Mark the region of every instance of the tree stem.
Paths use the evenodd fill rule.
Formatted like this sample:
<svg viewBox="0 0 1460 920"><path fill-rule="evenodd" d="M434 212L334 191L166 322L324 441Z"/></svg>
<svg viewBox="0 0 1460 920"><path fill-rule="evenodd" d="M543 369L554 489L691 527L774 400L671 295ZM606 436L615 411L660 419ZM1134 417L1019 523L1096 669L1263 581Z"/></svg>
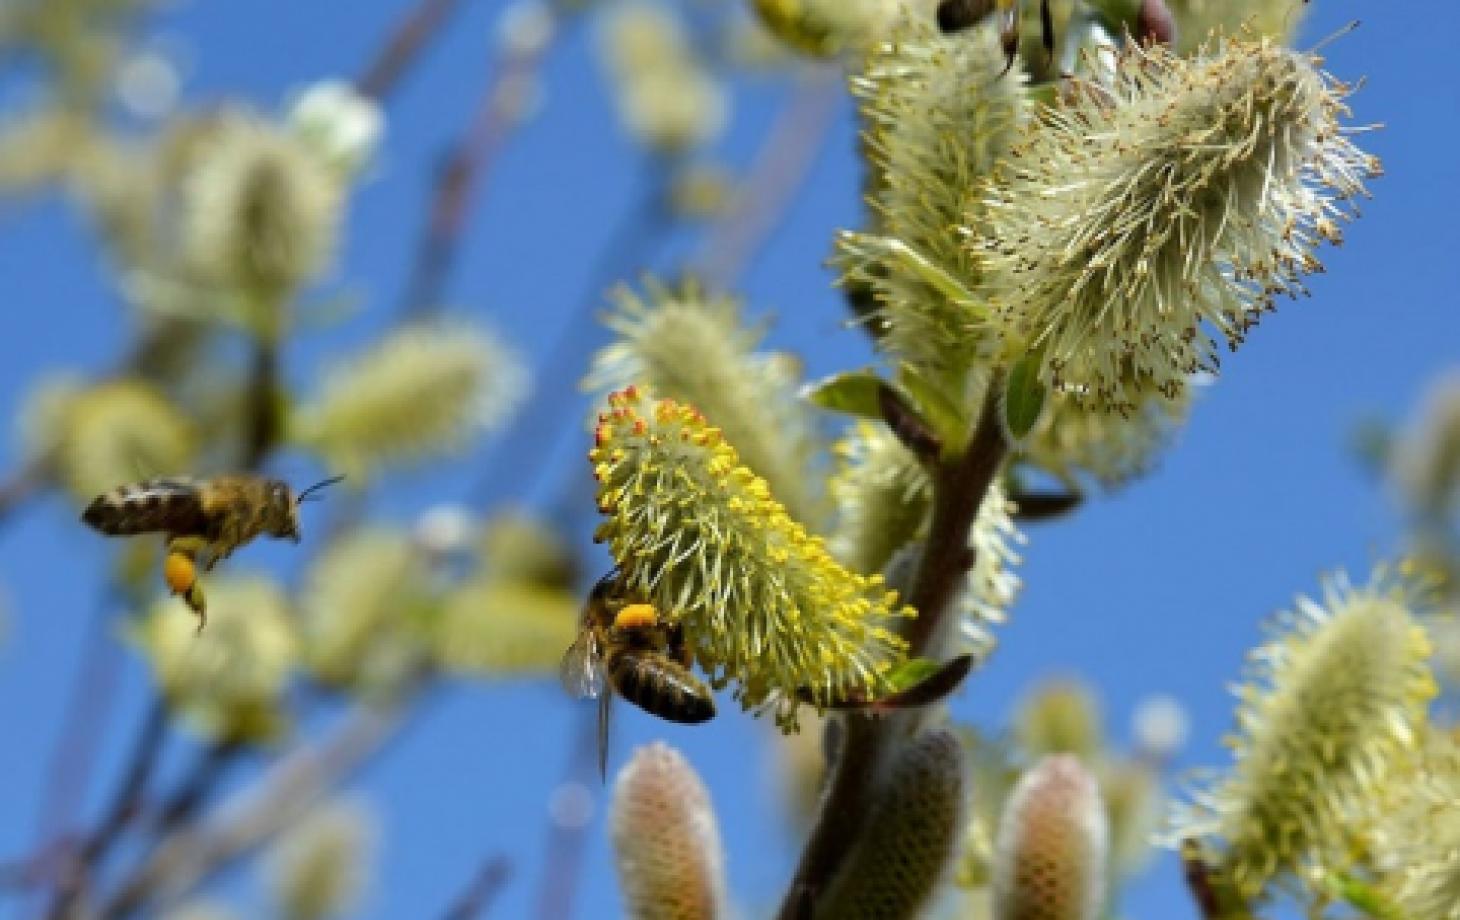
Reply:
<svg viewBox="0 0 1460 920"><path fill-rule="evenodd" d="M933 476L933 509L927 543L908 600L919 613L907 632L911 655L927 653L953 607L973 559L968 543L969 531L1008 450L998 418L998 395L1003 383L997 376L992 380L972 437L960 456L940 463ZM823 799L817 821L778 916L780 920L808 920L814 915L816 898L834 879L859 836L874 797L882 765L900 741L908 735L912 724L904 715L878 717L854 712L847 714L843 747Z"/></svg>

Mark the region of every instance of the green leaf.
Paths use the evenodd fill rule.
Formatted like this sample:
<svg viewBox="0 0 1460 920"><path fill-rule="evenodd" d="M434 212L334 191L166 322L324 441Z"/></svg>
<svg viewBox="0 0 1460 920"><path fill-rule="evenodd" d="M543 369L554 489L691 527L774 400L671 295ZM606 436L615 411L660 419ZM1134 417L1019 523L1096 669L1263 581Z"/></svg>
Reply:
<svg viewBox="0 0 1460 920"><path fill-rule="evenodd" d="M963 444L967 439L967 419L965 413L930 381L911 365L904 365L898 372L898 384L917 407L923 418L933 429L945 446Z"/></svg>
<svg viewBox="0 0 1460 920"><path fill-rule="evenodd" d="M1040 360L1038 354L1030 354L1017 361L1009 373L1005 383L1002 418L1006 434L1013 443L1022 442L1030 433L1039 419L1046 401L1047 389L1038 376Z"/></svg>
<svg viewBox="0 0 1460 920"><path fill-rule="evenodd" d="M914 657L901 662L889 671L888 680L894 691L899 692L919 684L941 670L943 665L936 661L922 657Z"/></svg>
<svg viewBox="0 0 1460 920"><path fill-rule="evenodd" d="M825 409L850 415L880 420L883 416L878 392L884 383L878 375L869 369L835 374L807 385L801 394L813 404Z"/></svg>

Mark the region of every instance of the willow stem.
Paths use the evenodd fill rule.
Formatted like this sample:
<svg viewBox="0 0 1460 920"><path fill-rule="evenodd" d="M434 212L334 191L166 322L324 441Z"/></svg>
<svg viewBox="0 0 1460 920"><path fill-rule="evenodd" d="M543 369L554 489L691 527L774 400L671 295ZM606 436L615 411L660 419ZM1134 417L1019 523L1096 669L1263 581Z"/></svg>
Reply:
<svg viewBox="0 0 1460 920"><path fill-rule="evenodd" d="M983 500L1008 452L997 413L1002 381L997 375L991 383L972 437L962 453L939 464L933 476L933 509L928 539L908 601L919 612L907 633L911 655L927 652L951 610L974 559L967 540ZM870 812L882 763L908 733L908 719L848 713L843 746L813 830L778 916L780 920L807 920L814 915L817 896L833 881L862 831L865 815Z"/></svg>

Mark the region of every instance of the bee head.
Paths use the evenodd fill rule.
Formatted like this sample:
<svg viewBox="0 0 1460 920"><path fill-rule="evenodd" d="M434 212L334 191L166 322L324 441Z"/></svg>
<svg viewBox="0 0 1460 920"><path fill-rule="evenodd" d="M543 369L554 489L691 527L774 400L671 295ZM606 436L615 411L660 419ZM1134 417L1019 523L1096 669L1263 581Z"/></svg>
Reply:
<svg viewBox="0 0 1460 920"><path fill-rule="evenodd" d="M314 498L318 491L343 479L343 475L327 478L306 488L296 496L286 484L280 481L270 482L267 497L267 518L270 522L269 534L277 538L288 538L298 544L300 538L299 505Z"/></svg>
<svg viewBox="0 0 1460 920"><path fill-rule="evenodd" d="M287 538L297 543L300 538L298 508L298 501L286 483L279 481L272 481L267 485L265 518L268 522L267 531L270 536L277 538Z"/></svg>

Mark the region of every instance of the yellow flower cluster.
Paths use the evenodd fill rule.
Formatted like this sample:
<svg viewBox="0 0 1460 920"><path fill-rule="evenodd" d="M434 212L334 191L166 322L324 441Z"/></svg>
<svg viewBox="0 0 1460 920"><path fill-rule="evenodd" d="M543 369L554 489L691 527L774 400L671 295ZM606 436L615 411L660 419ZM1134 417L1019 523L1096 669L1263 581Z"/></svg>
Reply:
<svg viewBox="0 0 1460 920"><path fill-rule="evenodd" d="M590 457L598 483L598 504L606 519L597 531L622 569L624 584L660 608L664 616L682 625L688 647L717 687L735 682L736 694L746 708L774 705L781 725L794 727L796 703L802 698L823 706L857 695L884 691L887 670L903 656L905 644L893 629L899 617L914 615L876 575L858 575L835 562L821 537L811 535L772 498L767 484L741 464L735 449L696 410L669 400L655 400L632 386L609 397L609 409L601 415Z"/></svg>

